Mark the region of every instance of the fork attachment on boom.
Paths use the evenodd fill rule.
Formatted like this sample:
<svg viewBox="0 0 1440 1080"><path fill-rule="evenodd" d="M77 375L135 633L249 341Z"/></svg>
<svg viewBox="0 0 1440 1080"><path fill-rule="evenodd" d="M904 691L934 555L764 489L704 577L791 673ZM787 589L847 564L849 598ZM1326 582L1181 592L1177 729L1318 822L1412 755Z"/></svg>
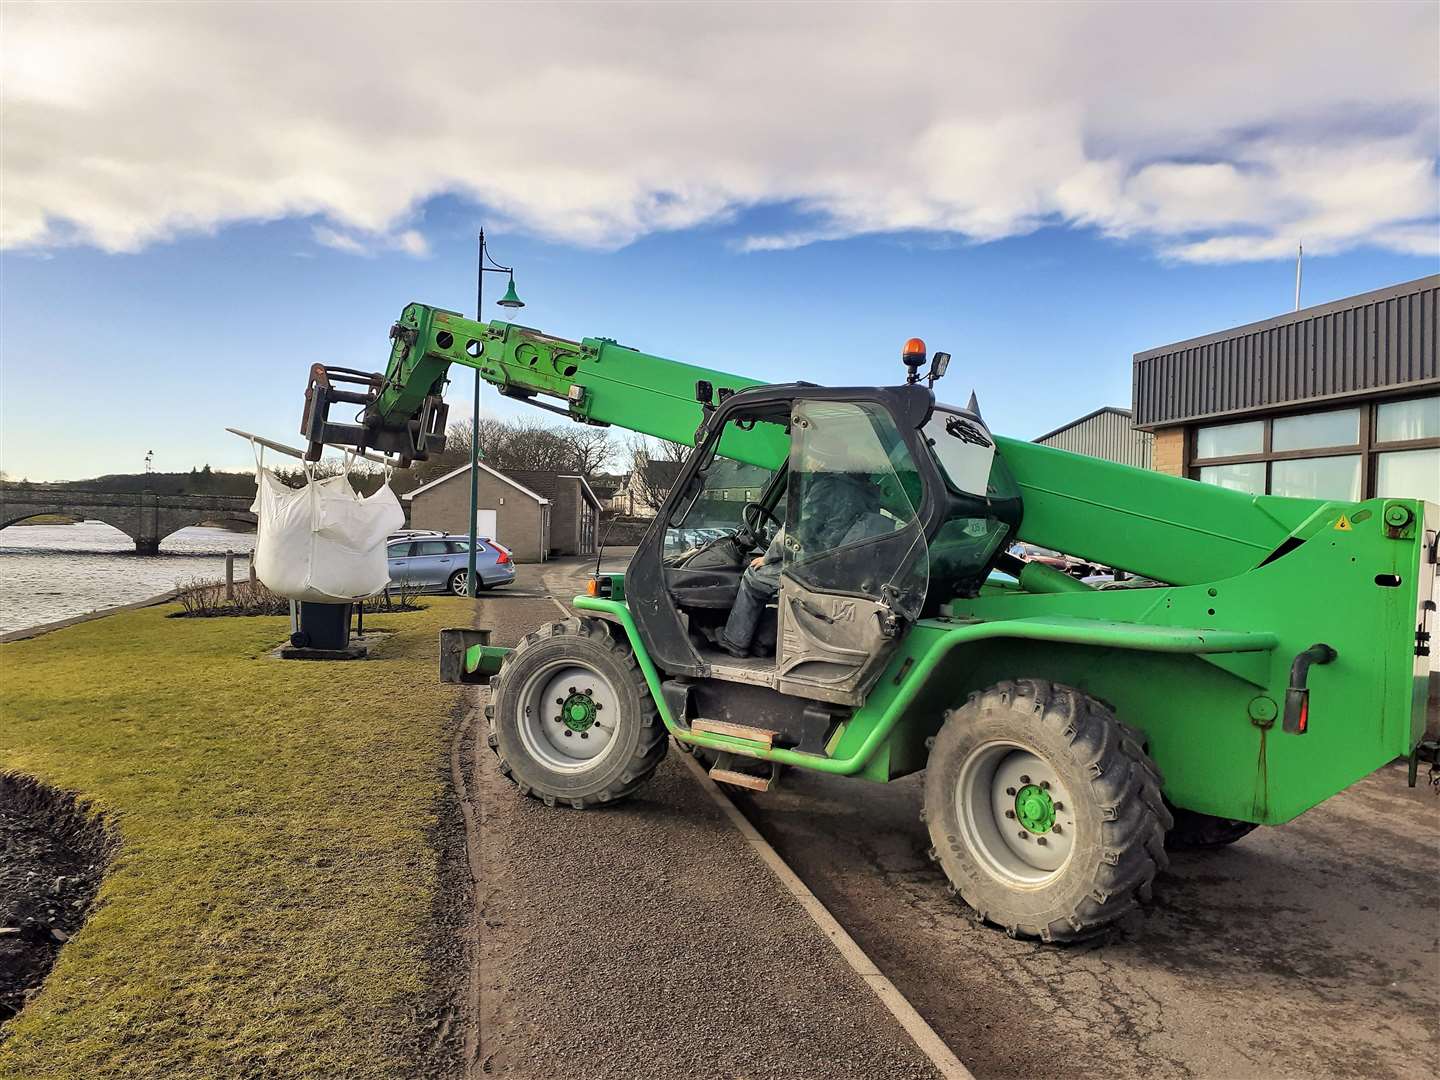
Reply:
<svg viewBox="0 0 1440 1080"><path fill-rule="evenodd" d="M397 456L397 466L404 468L444 449L448 408L439 391L426 396L417 416L392 427L382 424L372 408L385 386L385 375L317 363L311 366L305 397L305 406L300 430L307 440L305 460L318 462L326 445L365 451L372 450ZM330 408L334 404L358 406L354 423L335 423L330 421ZM348 384L362 389L342 388Z"/></svg>

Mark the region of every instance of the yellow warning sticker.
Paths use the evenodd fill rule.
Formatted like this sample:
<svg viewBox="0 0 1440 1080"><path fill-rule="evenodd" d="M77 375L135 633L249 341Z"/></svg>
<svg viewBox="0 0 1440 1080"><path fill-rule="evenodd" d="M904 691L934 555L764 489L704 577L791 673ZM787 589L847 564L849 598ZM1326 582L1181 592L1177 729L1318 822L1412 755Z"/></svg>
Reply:
<svg viewBox="0 0 1440 1080"><path fill-rule="evenodd" d="M1353 531L1353 526L1350 520L1346 515L1342 514L1337 521L1334 527L1336 531Z"/></svg>

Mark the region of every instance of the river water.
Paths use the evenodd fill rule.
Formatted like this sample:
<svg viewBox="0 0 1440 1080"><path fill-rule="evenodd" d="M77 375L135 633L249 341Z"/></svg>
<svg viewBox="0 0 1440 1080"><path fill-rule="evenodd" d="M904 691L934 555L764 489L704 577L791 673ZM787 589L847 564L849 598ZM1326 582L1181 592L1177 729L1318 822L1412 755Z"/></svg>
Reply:
<svg viewBox="0 0 1440 1080"><path fill-rule="evenodd" d="M255 535L199 526L181 529L162 540L159 556L138 556L131 538L102 522L84 522L73 525L19 525L0 529L0 633L143 600L198 579L223 580L225 550L237 552L236 579L248 576L248 554L253 548Z"/></svg>

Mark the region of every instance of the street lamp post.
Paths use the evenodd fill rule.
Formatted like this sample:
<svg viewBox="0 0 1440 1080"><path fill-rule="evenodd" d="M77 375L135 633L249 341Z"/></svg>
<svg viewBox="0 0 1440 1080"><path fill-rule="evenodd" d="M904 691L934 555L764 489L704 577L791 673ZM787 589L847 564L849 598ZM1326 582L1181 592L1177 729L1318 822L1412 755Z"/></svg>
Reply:
<svg viewBox="0 0 1440 1080"><path fill-rule="evenodd" d="M474 390L470 463L469 540L467 578L467 595L473 599L477 594L477 550L478 480L480 401L481 376L477 366L474 375ZM496 304L512 311L524 306L515 291L512 267L502 266L489 255L484 232L482 227L478 240L476 319L483 323L483 273L488 272L509 274L509 283L505 296Z"/></svg>

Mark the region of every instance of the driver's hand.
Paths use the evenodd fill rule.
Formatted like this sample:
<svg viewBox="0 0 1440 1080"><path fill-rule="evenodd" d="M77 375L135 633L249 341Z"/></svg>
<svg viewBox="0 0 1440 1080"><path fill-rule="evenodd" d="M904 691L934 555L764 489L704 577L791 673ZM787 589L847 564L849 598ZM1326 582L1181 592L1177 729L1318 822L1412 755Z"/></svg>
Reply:
<svg viewBox="0 0 1440 1080"><path fill-rule="evenodd" d="M751 560L750 565L751 569L755 569L758 570L764 563L764 555L758 556Z"/></svg>

